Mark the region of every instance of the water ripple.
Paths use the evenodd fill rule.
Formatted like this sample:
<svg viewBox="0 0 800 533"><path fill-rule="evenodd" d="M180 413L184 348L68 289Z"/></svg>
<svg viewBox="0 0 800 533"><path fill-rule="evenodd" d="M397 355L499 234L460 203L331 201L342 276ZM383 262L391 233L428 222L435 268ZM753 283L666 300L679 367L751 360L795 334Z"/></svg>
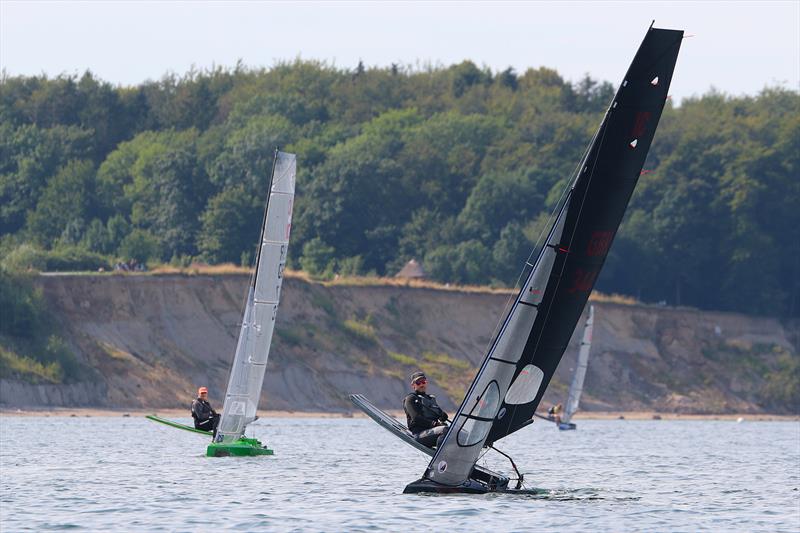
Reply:
<svg viewBox="0 0 800 533"><path fill-rule="evenodd" d="M800 422L749 423L662 421L581 421L578 431L565 434L546 424L527 429L498 443L527 472L525 485L535 494L446 495L402 495L403 486L419 477L428 459L365 419L261 419L252 432L276 450L274 457L210 459L204 456L204 439L134 418L6 418L0 420L0 529L4 532L54 530L196 531L218 529L289 531L407 531L418 528L484 532L502 516L500 531L589 531L652 530L701 531L800 531ZM506 471L504 459L487 454L485 466Z"/></svg>

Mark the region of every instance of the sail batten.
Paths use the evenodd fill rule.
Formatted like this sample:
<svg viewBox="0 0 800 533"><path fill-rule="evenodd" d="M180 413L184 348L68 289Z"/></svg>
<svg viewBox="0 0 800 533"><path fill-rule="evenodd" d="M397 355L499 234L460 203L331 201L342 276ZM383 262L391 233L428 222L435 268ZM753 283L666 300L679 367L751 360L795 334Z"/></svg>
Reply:
<svg viewBox="0 0 800 533"><path fill-rule="evenodd" d="M650 27L586 152L566 192L558 215L536 260L453 420L443 441L427 468L425 477L437 483L451 486L460 485L468 479L483 448L529 424L566 348L603 265L641 171L665 102L683 35L683 31L658 29ZM658 84L650 83L657 76Z"/></svg>
<svg viewBox="0 0 800 533"><path fill-rule="evenodd" d="M251 285L248 290L244 314L215 442L234 442L242 436L247 425L255 420L274 329L289 242L295 185L296 161L295 155L276 151L269 187L269 191L256 258L256 265Z"/></svg>

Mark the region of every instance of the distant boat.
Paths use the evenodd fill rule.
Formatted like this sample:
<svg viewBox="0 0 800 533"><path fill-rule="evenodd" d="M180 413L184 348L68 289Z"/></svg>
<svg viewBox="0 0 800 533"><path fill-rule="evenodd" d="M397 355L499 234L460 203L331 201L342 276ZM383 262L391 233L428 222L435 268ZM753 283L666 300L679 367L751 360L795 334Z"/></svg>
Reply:
<svg viewBox="0 0 800 533"><path fill-rule="evenodd" d="M577 412L587 370L593 332L594 312L594 306L589 306L589 314L585 324L577 360L577 364L569 390L565 410L558 418L547 416L536 415L540 418L556 423L559 430L575 430L577 425L571 422L572 416Z"/></svg>
<svg viewBox="0 0 800 533"><path fill-rule="evenodd" d="M255 268L249 285L243 318L216 437L206 450L209 457L272 455L273 451L254 438L248 438L244 435L247 425L257 419L256 413L261 393L277 312L289 242L295 188L296 156L276 150L268 187L268 194L255 261ZM189 430L210 436L211 432L199 431L187 426L150 415L149 419L181 429Z"/></svg>
<svg viewBox="0 0 800 533"><path fill-rule="evenodd" d="M683 31L658 29L651 25L600 125L557 206L547 237L534 262L526 262L522 285L447 432L420 479L408 485L403 492L474 493L521 491L523 479L512 459L511 465L516 475L516 487L509 488L510 476L475 468L478 459L499 440L529 425L566 348L597 279L639 177L665 103L683 36Z"/></svg>

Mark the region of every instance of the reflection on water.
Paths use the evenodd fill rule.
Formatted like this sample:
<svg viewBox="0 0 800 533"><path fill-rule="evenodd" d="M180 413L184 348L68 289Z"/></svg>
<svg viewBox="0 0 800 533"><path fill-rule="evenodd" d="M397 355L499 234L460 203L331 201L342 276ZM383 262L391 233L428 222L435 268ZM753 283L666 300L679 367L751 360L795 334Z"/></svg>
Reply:
<svg viewBox="0 0 800 533"><path fill-rule="evenodd" d="M275 449L276 456L251 458L205 458L205 437L154 424L142 418L4 418L0 420L0 531L56 529L125 530L210 530L216 528L322 531L456 529L460 531L589 530L696 530L798 531L800 522L800 422L736 423L724 421L579 421L578 431L560 432L551 424L537 423L498 443L499 448L513 455L534 495L402 495L403 486L421 476L428 459L367 419L260 419L250 432ZM504 459L490 452L481 460L487 467L509 471Z"/></svg>

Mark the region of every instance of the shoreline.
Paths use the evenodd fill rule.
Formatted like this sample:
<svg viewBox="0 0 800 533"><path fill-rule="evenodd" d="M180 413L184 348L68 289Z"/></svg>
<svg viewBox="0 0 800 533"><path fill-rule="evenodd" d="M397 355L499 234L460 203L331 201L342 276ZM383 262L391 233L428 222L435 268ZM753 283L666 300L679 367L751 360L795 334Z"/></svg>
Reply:
<svg viewBox="0 0 800 533"><path fill-rule="evenodd" d="M666 413L650 411L590 411L577 413L572 419L577 420L614 420L623 418L627 420L670 420L711 421L716 420L737 421L741 418L745 421L800 421L800 415L757 413L688 414L684 413ZM78 407L74 408L24 408L0 407L0 417L121 417L142 418L146 415L153 414L168 418L189 418L188 409L170 408L138 409L128 410L105 408ZM261 410L259 414L260 419L273 418L277 419L288 418L367 418L365 414L358 412L284 411ZM400 419L404 416L402 411L390 410L389 414Z"/></svg>

